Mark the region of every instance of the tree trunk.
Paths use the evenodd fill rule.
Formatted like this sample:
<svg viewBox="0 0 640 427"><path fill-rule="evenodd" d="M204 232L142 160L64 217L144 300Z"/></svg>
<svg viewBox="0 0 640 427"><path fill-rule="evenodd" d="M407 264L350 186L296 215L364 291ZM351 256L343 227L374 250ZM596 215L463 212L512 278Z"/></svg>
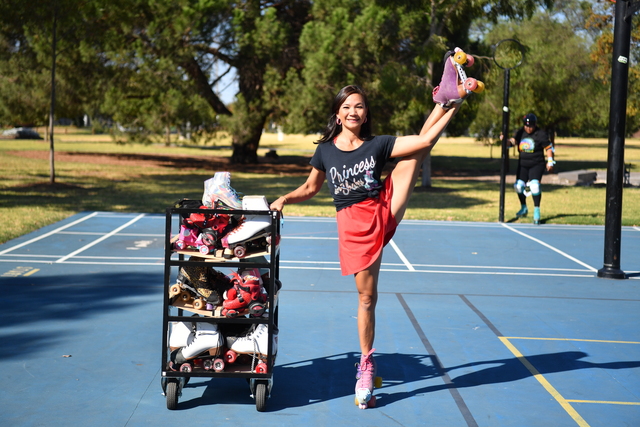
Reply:
<svg viewBox="0 0 640 427"><path fill-rule="evenodd" d="M425 159L422 164L422 182L421 186L426 188L430 188L432 186L431 179L431 154L429 153Z"/></svg>
<svg viewBox="0 0 640 427"><path fill-rule="evenodd" d="M258 158L257 151L262 133L265 120L264 118L261 120L252 120L248 123L246 128L241 132L234 133L232 137L232 144L233 152L231 158L231 163L236 164L258 164Z"/></svg>

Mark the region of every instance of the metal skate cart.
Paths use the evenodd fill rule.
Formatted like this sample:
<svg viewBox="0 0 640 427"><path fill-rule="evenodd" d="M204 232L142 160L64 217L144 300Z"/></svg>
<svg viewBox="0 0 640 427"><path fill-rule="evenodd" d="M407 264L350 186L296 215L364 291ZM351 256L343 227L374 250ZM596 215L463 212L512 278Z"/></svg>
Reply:
<svg viewBox="0 0 640 427"><path fill-rule="evenodd" d="M261 210L252 211L246 210L194 209L177 205L166 209L163 320L161 362L161 385L168 409L175 410L184 387L192 377L222 378L227 377L246 379L258 411L264 411L273 383L273 372L277 349L279 276L279 249L281 218L279 211ZM220 305L214 306L188 290L176 288L181 285L175 281L184 267L205 267L228 273L234 270L259 269L263 289L266 293L266 301L260 311L240 308L231 313ZM236 218L258 218L269 223L268 227L269 235L249 242L241 242L232 248L222 249L211 244L208 250L193 246L186 246L178 242L185 218L194 215L230 215ZM172 352L170 345L172 330L177 324L218 330L220 334L232 331L258 329L267 330L267 352L237 355L231 350L234 337L225 336L216 354L205 353L178 365L171 362Z"/></svg>

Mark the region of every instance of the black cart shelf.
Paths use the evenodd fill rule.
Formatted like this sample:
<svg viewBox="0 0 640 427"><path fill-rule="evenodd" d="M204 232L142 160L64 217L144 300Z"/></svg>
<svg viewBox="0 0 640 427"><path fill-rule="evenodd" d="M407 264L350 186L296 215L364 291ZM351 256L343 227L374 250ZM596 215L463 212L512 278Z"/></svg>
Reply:
<svg viewBox="0 0 640 427"><path fill-rule="evenodd" d="M279 271L279 250L281 219L279 211L260 211L205 209L192 209L172 207L166 210L163 320L162 343L161 387L166 398L168 409L177 409L178 401L184 387L191 377L202 377L219 378L226 377L243 378L247 380L258 411L264 411L273 383L273 368L275 364L274 337L278 330L278 293L280 288ZM265 363L260 369L256 369L255 357L249 362L240 362L226 365L222 371L204 368L196 363L191 372L175 371L169 368L169 329L172 322L210 323L219 325L230 324L239 325L266 324L268 332L268 351ZM228 270L240 268L258 268L262 271L269 270L268 278L263 277L263 284L267 294L267 310L261 317L254 317L242 314L234 318L228 318L222 315L219 306L214 310L195 309L192 305L170 295L172 273L177 273L181 266L200 265L209 266ZM218 214L251 216L256 215L268 216L270 220L271 239L265 251L257 253L249 253L243 258L224 258L220 251L204 255L196 250L175 250L173 242L179 231L183 215L188 215L193 213ZM198 257L199 261L189 260L190 256Z"/></svg>

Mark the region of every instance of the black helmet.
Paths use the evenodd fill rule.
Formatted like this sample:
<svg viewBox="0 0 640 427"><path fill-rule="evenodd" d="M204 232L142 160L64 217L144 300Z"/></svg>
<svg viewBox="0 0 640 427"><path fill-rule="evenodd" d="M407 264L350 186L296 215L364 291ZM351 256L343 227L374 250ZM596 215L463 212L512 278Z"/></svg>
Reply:
<svg viewBox="0 0 640 427"><path fill-rule="evenodd" d="M537 117L532 113L527 113L523 118L523 122L525 126L529 126L533 127L536 125L537 121Z"/></svg>

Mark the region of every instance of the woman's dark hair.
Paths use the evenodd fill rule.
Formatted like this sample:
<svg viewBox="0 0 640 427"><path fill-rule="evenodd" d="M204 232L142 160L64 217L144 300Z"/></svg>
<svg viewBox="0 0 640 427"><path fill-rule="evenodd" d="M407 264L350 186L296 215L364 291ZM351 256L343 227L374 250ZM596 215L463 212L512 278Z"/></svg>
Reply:
<svg viewBox="0 0 640 427"><path fill-rule="evenodd" d="M361 127L360 134L360 138L367 140L372 138L371 123L371 115L367 98L365 92L359 86L353 85L349 85L342 88L335 97L332 107L332 113L330 117L326 128L321 139L315 143L322 143L333 140L342 130L342 125L338 125L336 121L338 111L340 107L351 94L358 94L362 96L365 106L367 110L366 121Z"/></svg>

